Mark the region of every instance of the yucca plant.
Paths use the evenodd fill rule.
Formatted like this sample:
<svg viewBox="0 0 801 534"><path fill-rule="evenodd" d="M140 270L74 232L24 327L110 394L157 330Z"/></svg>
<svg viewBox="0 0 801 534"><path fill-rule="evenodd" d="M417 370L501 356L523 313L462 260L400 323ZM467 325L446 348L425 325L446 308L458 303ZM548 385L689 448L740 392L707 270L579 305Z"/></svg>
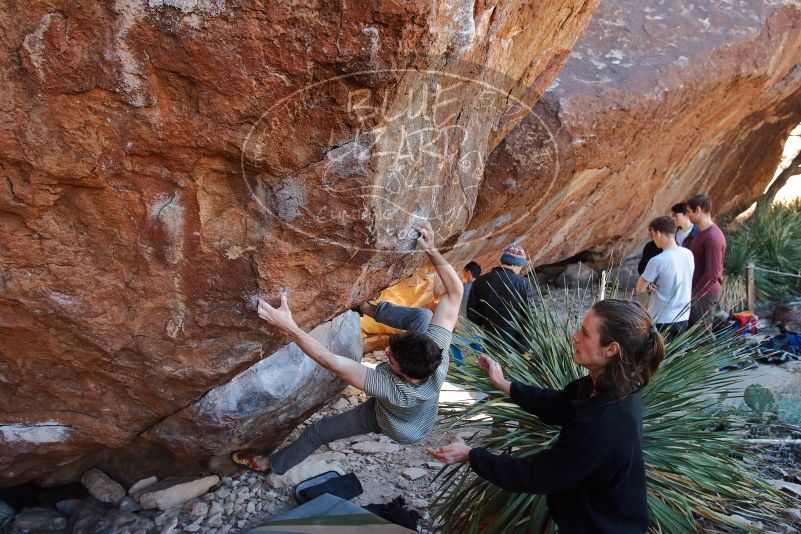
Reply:
<svg viewBox="0 0 801 534"><path fill-rule="evenodd" d="M753 262L757 267L787 273L798 274L801 263L801 199L788 203L774 203L768 210L754 214L727 234L727 249L724 268L728 278L744 276L748 262ZM755 273L755 288L757 297L772 300L801 295L801 278L776 274L758 270Z"/></svg>
<svg viewBox="0 0 801 534"><path fill-rule="evenodd" d="M722 291L718 305L719 309L727 311L743 311L747 306L747 288L745 276L727 275L724 278Z"/></svg>
<svg viewBox="0 0 801 534"><path fill-rule="evenodd" d="M733 386L740 380L742 371L717 371L747 359L745 347L735 339L719 337L710 342L699 328L677 338L668 346L668 355L643 395L643 448L647 470L651 531L682 533L699 529L701 523L738 530L750 530L748 520L782 524L780 511L789 505L787 497L771 488L742 458L753 453L747 444L745 422L735 409L723 404L724 397L737 395ZM528 305L514 323L530 342L528 347L513 347L470 324L462 324L454 342L469 354L469 342L478 339L487 353L500 362L508 379L544 387L560 388L585 373L572 362L572 334L579 325L586 307L587 291L567 292L565 309L557 309L546 299ZM466 464L442 470L436 512L445 532L549 532L556 528L549 524L545 496L507 492L474 475ZM488 394L485 403L447 403L441 407L445 424L455 431L466 427L483 429L468 444L523 458L551 445L560 428L544 424L493 388L471 354L461 367L452 367L449 379L467 389Z"/></svg>

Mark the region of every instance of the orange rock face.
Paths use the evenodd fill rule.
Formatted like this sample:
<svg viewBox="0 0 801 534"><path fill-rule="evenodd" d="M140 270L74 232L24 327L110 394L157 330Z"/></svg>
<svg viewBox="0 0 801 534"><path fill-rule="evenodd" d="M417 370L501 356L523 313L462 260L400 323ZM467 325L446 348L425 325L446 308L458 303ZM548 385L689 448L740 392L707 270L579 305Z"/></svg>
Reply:
<svg viewBox="0 0 801 534"><path fill-rule="evenodd" d="M584 254L586 259L618 258L646 240L649 219L669 212L670 206L702 191L711 194L715 215L746 208L764 190L780 160L782 146L791 129L801 121L801 9L797 2L753 0L736 3L614 0L602 3L574 50L571 58L529 116L509 134L490 156L472 220L452 256L459 261L478 258L485 267L497 262L502 247L514 239L520 239L536 265Z"/></svg>
<svg viewBox="0 0 801 534"><path fill-rule="evenodd" d="M378 0L366 3L241 2L236 0L117 0L113 2L34 0L0 5L2 89L0 130L0 484L13 484L39 477L63 465L80 466L136 445L137 437L281 346L286 340L259 323L253 308L254 297L289 287L297 321L309 329L409 274L423 259L414 250L413 221L430 217L442 239L457 237L472 216L486 155L517 123L555 77L597 6L598 0L438 2ZM274 421L273 440L279 441L305 414ZM331 393L310 393L318 406ZM162 431L159 446L170 448L170 439Z"/></svg>

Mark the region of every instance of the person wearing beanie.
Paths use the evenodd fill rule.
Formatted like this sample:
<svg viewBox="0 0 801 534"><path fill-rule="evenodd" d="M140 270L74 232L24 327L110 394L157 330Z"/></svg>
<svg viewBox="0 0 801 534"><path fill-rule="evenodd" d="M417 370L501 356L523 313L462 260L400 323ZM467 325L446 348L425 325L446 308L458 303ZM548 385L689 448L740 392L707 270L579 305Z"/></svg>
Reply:
<svg viewBox="0 0 801 534"><path fill-rule="evenodd" d="M527 263L525 252L519 245L511 244L505 248L500 259L501 265L504 265L518 267L525 267ZM515 271L519 274L520 271Z"/></svg>
<svg viewBox="0 0 801 534"><path fill-rule="evenodd" d="M501 265L488 273L478 277L473 283L467 302L467 318L485 330L496 333L504 340L522 353L527 352L527 342L515 329L515 321L518 314L533 299L534 293L531 283L522 274L528 262L524 249L516 244L511 244L504 249L500 259Z"/></svg>

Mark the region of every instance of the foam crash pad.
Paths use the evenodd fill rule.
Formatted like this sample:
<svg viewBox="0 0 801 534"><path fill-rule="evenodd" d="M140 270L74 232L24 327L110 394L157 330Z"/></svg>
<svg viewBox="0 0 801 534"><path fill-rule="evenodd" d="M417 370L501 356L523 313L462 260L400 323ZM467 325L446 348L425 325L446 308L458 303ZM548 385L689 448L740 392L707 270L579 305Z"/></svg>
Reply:
<svg viewBox="0 0 801 534"><path fill-rule="evenodd" d="M347 533L358 532L362 534L400 534L413 533L413 531L387 521L380 517L351 502L329 494L324 494L264 524L249 531L249 534L271 533L275 534L318 533Z"/></svg>

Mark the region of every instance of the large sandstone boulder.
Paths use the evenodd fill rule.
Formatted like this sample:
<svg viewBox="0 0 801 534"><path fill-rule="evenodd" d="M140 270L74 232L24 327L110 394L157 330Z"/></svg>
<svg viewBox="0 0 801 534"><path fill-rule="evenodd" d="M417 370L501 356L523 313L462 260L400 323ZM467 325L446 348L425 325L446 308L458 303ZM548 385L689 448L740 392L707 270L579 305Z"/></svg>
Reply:
<svg viewBox="0 0 801 534"><path fill-rule="evenodd" d="M557 74L599 0L513 1L497 3L467 1L273 2L154 0L34 0L0 3L0 70L4 87L0 94L0 397L0 485L20 483L64 466L82 467L123 450L139 450L148 461L159 456L160 444L142 445L136 437L281 346L281 337L259 323L253 310L254 297L290 286L299 324L311 328L408 274L422 262L411 227L418 217L431 218L442 239L457 236L468 222L477 196L485 156L523 116ZM274 419L276 438L294 422Z"/></svg>
<svg viewBox="0 0 801 534"><path fill-rule="evenodd" d="M746 207L766 188L780 160L783 142L801 117L801 4L792 0L749 0L734 3L713 1L611 0L603 2L558 77L529 115L490 155L473 218L452 257L460 261L478 258L485 267L496 262L504 244L519 238L536 265L578 256L585 260L619 257L647 240L646 225L651 218L668 212L671 205L701 191L710 193L717 216Z"/></svg>
<svg viewBox="0 0 801 534"><path fill-rule="evenodd" d="M206 395L153 427L144 434L143 438L160 443L164 448L195 455L208 456L225 454L229 451L252 447L271 446L281 442L298 423L304 420L321 406L321 399L327 399L340 392L347 385L304 354L296 344L291 343L238 375L228 382L210 390ZM360 361L362 356L362 343L358 313L348 312L312 330L311 335L336 354Z"/></svg>

